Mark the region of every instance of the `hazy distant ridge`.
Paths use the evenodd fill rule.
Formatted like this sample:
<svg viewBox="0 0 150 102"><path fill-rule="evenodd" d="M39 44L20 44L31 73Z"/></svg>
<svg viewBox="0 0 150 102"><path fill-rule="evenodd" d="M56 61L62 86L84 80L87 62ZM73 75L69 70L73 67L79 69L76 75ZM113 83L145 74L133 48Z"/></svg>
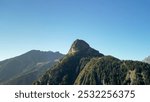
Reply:
<svg viewBox="0 0 150 102"><path fill-rule="evenodd" d="M55 63L55 60L57 60L63 57L63 55L61 53L57 52L52 52L50 51L46 52L37 50L32 50L22 55L9 59L5 60L0 62L0 84L22 84L27 85L25 84L30 84L46 71L51 66Z"/></svg>

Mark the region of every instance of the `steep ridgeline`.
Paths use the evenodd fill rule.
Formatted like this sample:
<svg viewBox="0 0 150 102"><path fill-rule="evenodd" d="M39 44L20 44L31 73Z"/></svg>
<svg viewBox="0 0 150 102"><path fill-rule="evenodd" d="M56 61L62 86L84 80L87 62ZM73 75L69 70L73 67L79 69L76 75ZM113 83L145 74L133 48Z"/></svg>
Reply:
<svg viewBox="0 0 150 102"><path fill-rule="evenodd" d="M114 57L110 56L105 56L92 48L84 41L82 40L76 40L73 44L69 51L67 55L50 69L38 80L33 83L33 84L38 85L74 85L72 84L79 85L139 85L150 84L150 65L142 62L134 61L122 61Z"/></svg>
<svg viewBox="0 0 150 102"><path fill-rule="evenodd" d="M143 61L143 62L148 63L150 64L150 56L146 57Z"/></svg>
<svg viewBox="0 0 150 102"><path fill-rule="evenodd" d="M47 71L45 75L42 76L39 80L34 83L35 84L44 84L42 85L49 84L53 85L65 84L70 85L74 84L74 82L76 79L78 75L82 69L86 64L89 60L90 59L96 57L101 57L104 55L102 54L101 54L97 51L90 47L85 41L81 40L76 40L73 44L68 53L61 61L60 59L60 62L56 64L48 71Z"/></svg>
<svg viewBox="0 0 150 102"><path fill-rule="evenodd" d="M0 62L0 84L6 84L13 85L11 84L20 85L31 85L35 79L36 80L38 78L48 70L48 68L58 61L58 59L62 58L64 56L58 52L54 52L56 53L50 51L46 52L44 52L36 50L33 50L17 57L5 60Z"/></svg>

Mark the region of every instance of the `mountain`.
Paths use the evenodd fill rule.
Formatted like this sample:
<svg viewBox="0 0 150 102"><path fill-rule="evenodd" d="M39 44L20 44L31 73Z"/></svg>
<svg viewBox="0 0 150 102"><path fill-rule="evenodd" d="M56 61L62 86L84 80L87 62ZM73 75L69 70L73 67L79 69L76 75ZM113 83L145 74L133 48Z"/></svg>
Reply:
<svg viewBox="0 0 150 102"><path fill-rule="evenodd" d="M37 85L141 85L150 84L150 65L142 62L128 60L130 61L123 61L112 56L105 56L98 51L90 47L85 41L77 39L72 45L67 55L66 55L56 64L52 67L41 77L32 84Z"/></svg>
<svg viewBox="0 0 150 102"><path fill-rule="evenodd" d="M48 51L49 52L44 52L37 50L32 50L22 55L9 59L5 60L0 62L0 84L8 84L13 85L11 84L20 85L18 84L27 85L31 85L34 80L35 80L47 71L50 66L51 66L58 61L58 59L62 58L63 56L64 55L58 52L54 52Z"/></svg>
<svg viewBox="0 0 150 102"><path fill-rule="evenodd" d="M147 57L142 61L148 63L150 64L150 56Z"/></svg>

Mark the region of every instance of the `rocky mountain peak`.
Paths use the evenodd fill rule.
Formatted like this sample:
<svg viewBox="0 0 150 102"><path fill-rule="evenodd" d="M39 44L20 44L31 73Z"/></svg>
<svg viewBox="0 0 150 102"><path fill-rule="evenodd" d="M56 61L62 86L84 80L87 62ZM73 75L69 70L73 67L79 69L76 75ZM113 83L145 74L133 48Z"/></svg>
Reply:
<svg viewBox="0 0 150 102"><path fill-rule="evenodd" d="M98 57L105 56L103 54L99 53L100 52L96 50L92 48L91 48L89 44L83 40L82 40L76 39L78 40L75 40L70 49L68 53L69 54L74 54L72 55L77 54L81 54L83 57L83 55L88 56L100 56Z"/></svg>
<svg viewBox="0 0 150 102"><path fill-rule="evenodd" d="M75 53L79 52L84 51L90 48L89 44L82 40L76 39L78 40L75 40L71 47L69 51L69 53Z"/></svg>

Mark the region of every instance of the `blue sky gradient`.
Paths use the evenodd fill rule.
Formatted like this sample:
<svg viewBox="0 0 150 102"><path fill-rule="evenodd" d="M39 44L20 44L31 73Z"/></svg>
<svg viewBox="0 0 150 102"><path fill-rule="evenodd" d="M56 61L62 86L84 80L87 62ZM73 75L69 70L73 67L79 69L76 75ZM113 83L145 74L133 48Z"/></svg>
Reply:
<svg viewBox="0 0 150 102"><path fill-rule="evenodd" d="M86 41L94 48L98 50L102 53L108 55L112 55L121 59L141 60L150 55L150 7L150 0L0 0L0 60L13 57L24 53L32 49L43 50L59 51L63 53L67 53L72 43L76 39L82 39Z"/></svg>

